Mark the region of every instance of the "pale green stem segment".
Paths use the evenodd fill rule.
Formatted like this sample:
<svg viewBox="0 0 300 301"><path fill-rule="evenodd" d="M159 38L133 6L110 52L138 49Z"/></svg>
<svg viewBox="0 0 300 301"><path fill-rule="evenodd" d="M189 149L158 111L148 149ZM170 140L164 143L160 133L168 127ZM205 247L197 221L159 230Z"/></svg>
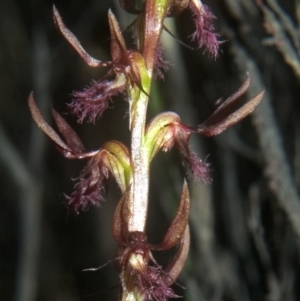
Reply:
<svg viewBox="0 0 300 301"><path fill-rule="evenodd" d="M130 196L128 200L128 203L130 215L128 221L128 228L129 232L136 231L140 231L144 232L147 214L148 202L149 178L149 162L147 153L144 149L143 143L145 126L145 120L148 101L148 96L141 92L139 97L136 103L134 113L131 120L131 126L132 130L131 135L131 154L133 174L133 179L130 191Z"/></svg>
<svg viewBox="0 0 300 301"><path fill-rule="evenodd" d="M141 52L143 55L143 59L139 59L137 65L141 78L141 86L133 85L128 91L130 106L131 151L132 166L133 174L132 183L130 187L129 196L127 203L129 215L128 220L128 232L139 231L144 232L146 222L148 206L149 184L149 159L144 144L144 138L146 119L146 115L151 85L153 70L156 59L156 54L160 36L163 27L163 23L168 7L173 0L146 0L145 9L144 21L139 29L139 38L142 42L142 47Z"/></svg>
<svg viewBox="0 0 300 301"><path fill-rule="evenodd" d="M148 204L149 176L149 161L147 155L147 153L144 148L144 136L146 119L146 115L149 96L151 83L151 78L147 69L145 60L141 55L137 55L135 60L136 66L139 70L140 78L140 86L134 85L128 91L130 106L130 118L131 140L131 150L132 182L130 187L129 196L127 203L129 215L128 218L128 232L139 231L144 232L147 214Z"/></svg>

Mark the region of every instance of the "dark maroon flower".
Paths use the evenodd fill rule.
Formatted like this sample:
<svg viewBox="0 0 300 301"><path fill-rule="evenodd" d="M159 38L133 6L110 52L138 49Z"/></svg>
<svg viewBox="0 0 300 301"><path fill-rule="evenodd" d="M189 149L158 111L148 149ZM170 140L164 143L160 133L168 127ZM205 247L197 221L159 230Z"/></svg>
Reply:
<svg viewBox="0 0 300 301"><path fill-rule="evenodd" d="M112 61L102 62L90 56L83 48L78 40L70 30L65 26L59 13L54 6L54 19L59 31L89 66L94 67L110 67L110 68L105 77L99 81L94 81L81 92L76 92L72 93L73 99L69 106L71 110L78 118L78 122L82 123L84 119L88 119L89 122L95 122L96 118L102 115L102 114L107 107L112 96L123 92L130 86L137 85L142 91L139 70L136 65L143 58L138 52L131 50L127 50L125 42L119 25L113 13L109 10L108 15L111 37L111 53ZM106 78L113 77L114 75L114 79L110 80Z"/></svg>
<svg viewBox="0 0 300 301"><path fill-rule="evenodd" d="M218 54L219 46L221 42L218 39L220 35L216 32L213 23L215 17L208 6L202 4L201 0L171 0L169 6L164 17L173 17L177 16L184 10L188 8L191 10L193 16L196 29L192 36L192 40L196 41L199 48L204 47L209 53L212 57L216 58ZM149 13L147 9L145 4L142 9L136 9L136 0L120 0L121 7L128 12L133 14L137 14L141 15ZM137 23L139 23L139 16L137 19ZM159 14L156 10L155 14ZM152 7L152 4L149 5Z"/></svg>
<svg viewBox="0 0 300 301"><path fill-rule="evenodd" d="M182 160L183 165L187 168L189 174L196 180L200 179L203 183L208 184L212 182L210 174L210 168L209 164L199 159L194 151L190 149L189 141L191 134L197 130L182 123L179 116L172 112L166 112L156 116L155 118L151 120L146 130L146 140L147 146L149 140L149 156L151 160L159 150L168 151L174 146L179 150Z"/></svg>
<svg viewBox="0 0 300 301"><path fill-rule="evenodd" d="M245 117L250 114L262 99L264 92L260 93L244 104L236 109L236 105L248 88L251 80L248 77L238 90L225 100L221 102L213 114L205 121L196 127L189 126L182 123L179 116L172 112L167 112L159 114L150 121L146 129L145 142L148 152L150 162L159 150L168 151L174 146L177 147L181 155L183 163L187 168L190 175L195 179L200 179L203 183L208 184L212 182L210 174L211 170L209 164L199 159L194 151L189 147L189 140L192 133L198 133L207 136L214 136L219 134Z"/></svg>
<svg viewBox="0 0 300 301"><path fill-rule="evenodd" d="M119 245L118 246L115 259L115 267L120 274L122 286L123 294L128 296L128 299L138 299L146 301L165 301L171 298L178 298L170 286L175 282L182 269L187 258L189 248L190 238L188 223L189 207L189 192L186 182L184 182L180 204L175 217L164 237L162 242L158 245L153 245L147 242L147 238L145 233L139 231L129 232L128 227L128 217L129 213L126 206L129 195L125 193L119 202L114 215L113 224L113 235ZM164 269L156 262L150 250L159 250L161 251L170 249L176 246L178 245L177 251L171 263Z"/></svg>
<svg viewBox="0 0 300 301"><path fill-rule="evenodd" d="M67 158L72 159L81 159L90 158L89 162L82 172L75 185L73 193L69 196L66 196L68 207L78 214L80 210L86 211L90 205L99 206L103 198L102 194L104 189L106 180L112 175L115 179L123 193L131 180L131 170L129 152L126 146L120 142L116 141L110 141L105 143L100 150L89 152L86 151L80 139L66 121L54 109L52 112L56 124L63 139L62 139L44 119L33 98L33 93L31 93L28 102L31 113L33 118L42 130L54 143L59 151Z"/></svg>

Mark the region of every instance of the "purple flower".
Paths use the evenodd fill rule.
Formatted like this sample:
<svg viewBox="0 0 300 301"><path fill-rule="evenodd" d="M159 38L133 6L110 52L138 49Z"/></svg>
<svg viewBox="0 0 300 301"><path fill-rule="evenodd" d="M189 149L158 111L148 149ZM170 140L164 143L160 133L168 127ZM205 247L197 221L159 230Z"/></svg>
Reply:
<svg viewBox="0 0 300 301"><path fill-rule="evenodd" d="M125 42L119 25L115 17L111 11L109 11L108 15L111 37L111 53L112 61L103 62L92 57L85 51L78 40L70 30L65 26L59 13L54 6L54 19L58 28L61 33L69 43L90 67L110 67L105 77L98 81L94 81L87 87L83 91L73 92L72 96L73 100L69 105L71 112L78 117L78 122L81 123L86 119L90 122L94 123L97 118L101 116L104 111L107 107L112 96L125 92L126 88L133 85L137 85L141 89L141 83L139 69L135 66L138 64L142 57L138 52L131 50L127 50ZM115 77L110 80L107 79L111 77Z"/></svg>
<svg viewBox="0 0 300 301"><path fill-rule="evenodd" d="M75 185L74 190L70 196L66 196L68 207L78 214L80 210L84 211L88 209L90 205L99 206L103 198L102 194L105 186L105 181L112 175L115 179L123 193L130 182L131 174L131 170L129 154L127 147L120 142L116 141L106 142L100 150L89 152L86 151L80 139L74 131L64 119L53 109L53 116L62 138L56 133L50 125L46 122L36 104L33 97L33 93L31 93L28 101L30 110L33 118L42 130L52 141L60 152L66 157L70 159L81 159L90 158L88 163L82 172Z"/></svg>
<svg viewBox="0 0 300 301"><path fill-rule="evenodd" d="M166 112L158 115L150 121L146 129L145 142L148 152L150 162L159 150L168 151L174 146L178 149L181 155L183 164L187 168L190 175L195 179L199 179L206 184L210 184L212 181L210 174L211 170L210 165L198 158L195 152L189 147L189 140L192 133L198 133L205 136L214 136L219 134L251 113L261 100L263 96L264 92L260 93L238 108L236 106L241 97L247 90L251 80L248 78L238 90L225 100L221 102L213 114L201 124L196 127L189 126L182 123L179 116L172 112Z"/></svg>
<svg viewBox="0 0 300 301"><path fill-rule="evenodd" d="M129 195L125 193L119 202L113 220L113 235L118 244L115 260L115 266L120 275L123 292L123 295L128 295L128 299L138 299L146 301L166 301L171 298L175 298L180 297L175 294L171 287L176 280L182 269L187 258L190 241L190 236L188 223L189 209L189 193L187 184L185 181L182 191L180 203L175 217L160 244L154 245L148 243L145 232L137 231L129 232L127 222L129 213L127 209L127 203ZM164 269L156 262L151 252L153 250L161 251L170 249L178 245L176 254L170 264Z"/></svg>

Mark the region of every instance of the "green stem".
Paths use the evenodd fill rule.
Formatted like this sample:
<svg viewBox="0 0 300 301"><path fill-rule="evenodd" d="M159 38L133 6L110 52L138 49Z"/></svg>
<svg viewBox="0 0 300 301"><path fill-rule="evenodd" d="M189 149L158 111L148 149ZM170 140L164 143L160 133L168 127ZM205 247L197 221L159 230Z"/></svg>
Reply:
<svg viewBox="0 0 300 301"><path fill-rule="evenodd" d="M142 22L137 22L140 44L143 47L140 50L143 55L143 59L136 60L139 71L141 80L141 87L133 86L129 89L130 109L131 148L131 156L133 173L133 177L127 204L129 213L127 222L129 232L138 231L144 232L146 222L148 206L149 184L149 159L144 144L144 136L146 120L146 116L151 84L153 71L156 60L156 54L165 16L168 8L172 0L146 0L144 13L140 17L144 19Z"/></svg>
<svg viewBox="0 0 300 301"><path fill-rule="evenodd" d="M135 231L144 231L146 221L148 205L149 175L149 164L147 154L144 150L143 144L145 127L147 106L148 104L148 96L142 92L141 92L135 106L134 113L131 120L131 127L132 131L131 136L131 154L133 173L133 178L128 205L130 214L128 222L128 229L130 232Z"/></svg>
<svg viewBox="0 0 300 301"><path fill-rule="evenodd" d="M130 106L130 119L131 141L131 155L132 177L132 181L127 202L127 226L129 232L138 231L144 232L145 227L148 205L149 175L149 160L144 145L144 135L145 129L147 108L151 83L151 77L143 57L140 53L136 52L131 54L135 64L135 68L139 71L137 73L139 76L139 84L134 84L128 89L128 93Z"/></svg>

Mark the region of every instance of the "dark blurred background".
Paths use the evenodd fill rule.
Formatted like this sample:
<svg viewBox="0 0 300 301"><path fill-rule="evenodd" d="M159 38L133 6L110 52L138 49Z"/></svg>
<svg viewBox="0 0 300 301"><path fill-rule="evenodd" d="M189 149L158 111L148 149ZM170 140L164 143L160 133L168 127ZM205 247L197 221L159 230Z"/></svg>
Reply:
<svg viewBox="0 0 300 301"><path fill-rule="evenodd" d="M221 52L215 61L202 50L189 50L165 32L162 37L164 54L170 65L163 81L157 81L153 86L149 111L149 118L164 110L171 110L180 114L184 122L191 125L201 124L214 110L216 101L221 97L227 97L237 90L249 73L252 81L245 99L249 99L265 88L266 93L262 102L251 116L215 138L193 137L191 142L198 155L212 165L213 184L209 186L189 180L192 208L190 218L192 238L190 255L183 273L173 289L186 300L196 301L300 300L300 255L299 251L300 223L300 205L298 193L300 182L300 131L299 88L300 66L300 3L296 0L206 0L216 17L215 27L221 34ZM0 216L0 300L30 301L39 300L116 300L119 280L112 263L96 272L82 270L99 266L113 259L116 245L111 235L111 221L120 193L115 184L110 183L106 200L100 208L93 208L77 216L66 210L64 194L71 194L74 182L86 162L64 159L32 121L27 104L28 93L34 89L36 99L46 119L52 124L50 113L53 106L76 130L88 150L98 149L108 139L118 139L127 145L129 141L127 102L117 97L96 125L86 124L80 126L69 112L66 104L70 101L70 93L81 89L104 74L105 70L88 67L56 30L52 16L52 1L0 0L0 177L1 183ZM124 30L134 17L120 10L117 1L99 0L80 1L54 1L67 26L78 38L89 53L100 60L109 60L109 31L106 12L111 7ZM184 174L176 151L166 154L159 154L152 164L150 201L147 235L152 244L160 242L174 215L179 200ZM191 14L188 10L175 19L166 20L166 26L183 42L195 47L189 38L194 30ZM174 253L154 254L160 264L165 265ZM132 33L130 28L124 33L130 46Z"/></svg>

